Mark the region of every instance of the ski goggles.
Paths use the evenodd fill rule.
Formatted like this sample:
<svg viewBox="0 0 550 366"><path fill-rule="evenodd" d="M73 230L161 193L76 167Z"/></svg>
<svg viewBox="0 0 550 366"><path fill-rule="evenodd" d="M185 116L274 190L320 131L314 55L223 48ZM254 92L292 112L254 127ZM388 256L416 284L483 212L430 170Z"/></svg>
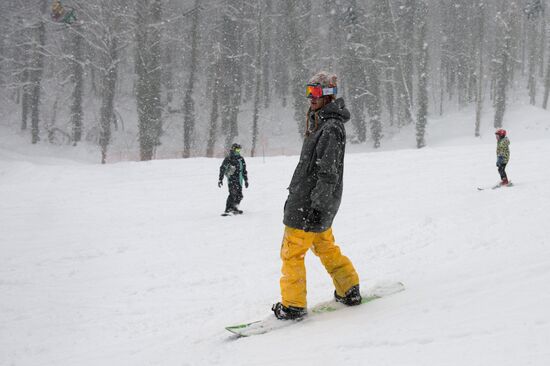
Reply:
<svg viewBox="0 0 550 366"><path fill-rule="evenodd" d="M308 84L306 87L306 97L309 98L318 98L323 96L332 95L336 95L337 93L337 87L328 88L324 88L319 84Z"/></svg>

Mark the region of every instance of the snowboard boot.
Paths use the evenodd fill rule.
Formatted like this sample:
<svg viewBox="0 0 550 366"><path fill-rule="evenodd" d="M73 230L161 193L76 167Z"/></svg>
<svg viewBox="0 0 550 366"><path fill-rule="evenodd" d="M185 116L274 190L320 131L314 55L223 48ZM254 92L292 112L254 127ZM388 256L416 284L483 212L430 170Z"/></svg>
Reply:
<svg viewBox="0 0 550 366"><path fill-rule="evenodd" d="M307 310L304 308L290 306L288 307L284 306L282 303L278 302L272 306L272 310L277 319L284 320L300 320L307 314Z"/></svg>
<svg viewBox="0 0 550 366"><path fill-rule="evenodd" d="M233 207L232 209L231 207L231 212L235 215L239 214L243 214L243 211L238 209L238 207Z"/></svg>
<svg viewBox="0 0 550 366"><path fill-rule="evenodd" d="M334 293L335 300L348 306L353 306L362 304L361 303L362 299L359 288L359 285L354 285L356 286L351 287L346 293L344 297L340 296L336 293L336 290Z"/></svg>
<svg viewBox="0 0 550 366"><path fill-rule="evenodd" d="M509 182L507 178L506 178L502 179L502 180L500 184L502 186L506 186L510 183Z"/></svg>

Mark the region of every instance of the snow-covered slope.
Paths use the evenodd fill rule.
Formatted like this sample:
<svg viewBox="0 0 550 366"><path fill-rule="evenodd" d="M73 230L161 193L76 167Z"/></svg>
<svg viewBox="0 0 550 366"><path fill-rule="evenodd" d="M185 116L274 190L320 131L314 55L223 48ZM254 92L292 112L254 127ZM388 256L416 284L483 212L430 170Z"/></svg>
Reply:
<svg viewBox="0 0 550 366"><path fill-rule="evenodd" d="M224 330L224 326L267 316L271 304L279 299L279 250L283 229L281 221L286 189L298 157L247 158L251 184L241 205L246 214L236 217L221 217L227 192L216 185L220 159L169 160L101 166L86 162L12 152L0 147L0 365L408 365L550 365L550 293L547 286L550 281L550 188L548 128L529 112L525 123L510 129L512 155L508 170L515 187L477 192L476 186L490 186L499 179L494 164L494 138L487 129L482 139L458 138L447 144L432 130L433 147L347 154L343 203L334 225L335 235L345 254L354 261L364 288L381 280L400 280L407 285L406 291L357 308L347 309L261 336L236 339ZM306 256L310 305L330 299L333 290L329 279L315 255Z"/></svg>

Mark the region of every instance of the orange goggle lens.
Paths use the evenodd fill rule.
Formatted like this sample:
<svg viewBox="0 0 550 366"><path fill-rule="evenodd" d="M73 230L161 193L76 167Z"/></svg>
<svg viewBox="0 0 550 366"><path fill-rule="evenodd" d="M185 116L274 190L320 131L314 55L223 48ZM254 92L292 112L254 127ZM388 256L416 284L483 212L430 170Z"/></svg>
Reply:
<svg viewBox="0 0 550 366"><path fill-rule="evenodd" d="M311 97L318 98L322 96L323 96L323 90L321 86L319 85L307 85L306 88L306 97L311 98Z"/></svg>
<svg viewBox="0 0 550 366"><path fill-rule="evenodd" d="M307 85L306 88L306 97L311 98L317 98L328 95L336 95L337 93L337 89L336 87L330 88L324 88L323 89L321 85Z"/></svg>

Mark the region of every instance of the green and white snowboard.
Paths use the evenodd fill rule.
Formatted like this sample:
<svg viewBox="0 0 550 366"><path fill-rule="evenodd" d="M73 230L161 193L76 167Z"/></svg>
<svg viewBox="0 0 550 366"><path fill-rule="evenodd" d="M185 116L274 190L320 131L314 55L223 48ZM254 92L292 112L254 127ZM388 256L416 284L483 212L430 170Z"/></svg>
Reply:
<svg viewBox="0 0 550 366"><path fill-rule="evenodd" d="M333 312L345 308L349 308L346 305L339 303L334 300L323 302L318 304L308 310L309 314L300 320L279 320L273 314L265 318L266 319L226 327L225 329L234 334L243 337L262 334L278 329L313 319L325 313ZM375 286L368 288L362 299L363 304L406 290L404 284L400 282L378 282Z"/></svg>

